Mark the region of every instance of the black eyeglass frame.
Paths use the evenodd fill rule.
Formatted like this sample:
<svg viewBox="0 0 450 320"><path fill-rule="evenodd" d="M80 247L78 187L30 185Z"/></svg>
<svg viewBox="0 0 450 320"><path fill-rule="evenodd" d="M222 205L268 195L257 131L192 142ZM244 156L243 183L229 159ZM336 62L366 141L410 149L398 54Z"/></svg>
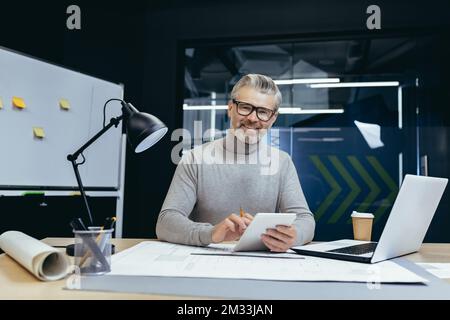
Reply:
<svg viewBox="0 0 450 320"><path fill-rule="evenodd" d="M243 116L247 116L254 112L256 109L256 115L259 120L264 122L268 122L275 115L277 111L272 110L268 108L262 107L257 107L247 102L241 101L234 99L232 99L232 102L237 106L236 110L239 115ZM252 107L252 110L247 114L243 114L239 112L239 104L242 104L240 103L244 103ZM271 114L269 118L267 120L261 119L259 115L258 114L258 110L265 110L271 112Z"/></svg>

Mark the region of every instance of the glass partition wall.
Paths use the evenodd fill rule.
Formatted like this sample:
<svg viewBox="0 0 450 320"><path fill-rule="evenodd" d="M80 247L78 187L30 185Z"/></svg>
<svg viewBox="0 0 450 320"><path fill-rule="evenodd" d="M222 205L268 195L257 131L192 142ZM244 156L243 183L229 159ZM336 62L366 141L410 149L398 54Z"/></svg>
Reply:
<svg viewBox="0 0 450 320"><path fill-rule="evenodd" d="M353 237L350 216L353 210L373 213L375 217L373 240L378 240L400 186L405 173L420 174L420 147L419 104L418 89L421 79L420 61L421 53L432 41L437 41L432 37L401 37L343 39L320 41L295 41L258 44L243 44L223 46L205 44L184 48L184 63L183 127L198 139L186 148L222 137L230 126L226 111L231 88L246 73L260 73L272 77L278 85L283 97L280 113L268 138L269 143L287 152L293 159L306 197L317 223L315 240L329 240Z"/></svg>

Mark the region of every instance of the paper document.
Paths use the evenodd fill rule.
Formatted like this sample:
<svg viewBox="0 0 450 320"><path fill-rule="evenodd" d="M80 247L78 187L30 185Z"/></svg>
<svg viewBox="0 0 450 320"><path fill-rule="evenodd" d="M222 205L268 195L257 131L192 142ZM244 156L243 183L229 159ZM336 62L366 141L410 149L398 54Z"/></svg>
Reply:
<svg viewBox="0 0 450 320"><path fill-rule="evenodd" d="M311 257L305 257L301 259L277 259L262 257L211 255L198 255L202 253L211 253L215 248L196 247L153 241L146 241L112 256L112 268L111 275L145 276L192 277L248 279L290 281L334 281L357 282L413 283L427 282L427 280L400 266L393 262L387 261L372 265Z"/></svg>
<svg viewBox="0 0 450 320"><path fill-rule="evenodd" d="M444 279L450 279L450 263L415 263L419 266L423 268L428 272L439 278Z"/></svg>
<svg viewBox="0 0 450 320"><path fill-rule="evenodd" d="M371 149L379 148L380 147L384 146L384 144L381 139L381 128L380 126L376 124L366 123L358 121L355 120L354 122L357 127L367 143Z"/></svg>
<svg viewBox="0 0 450 320"><path fill-rule="evenodd" d="M68 272L69 262L64 252L61 252L54 248L44 243L21 232L15 231L7 231L0 235L0 247L4 252L15 260L39 279L45 281L58 280L66 276Z"/></svg>
<svg viewBox="0 0 450 320"><path fill-rule="evenodd" d="M190 253L193 255L216 255L231 256L252 257L275 258L286 258L299 259L303 259L306 257L296 254L293 250L289 250L285 253L278 253L266 251L255 251L241 252L237 252L233 250L236 244L210 244L209 246L204 248L204 252L200 252Z"/></svg>

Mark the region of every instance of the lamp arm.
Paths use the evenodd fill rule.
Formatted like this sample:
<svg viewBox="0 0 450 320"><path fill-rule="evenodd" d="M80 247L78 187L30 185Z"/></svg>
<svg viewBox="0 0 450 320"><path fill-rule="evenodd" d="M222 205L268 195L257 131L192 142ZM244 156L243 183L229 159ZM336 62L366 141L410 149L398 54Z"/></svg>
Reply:
<svg viewBox="0 0 450 320"><path fill-rule="evenodd" d="M82 146L76 151L72 154L67 156L68 161L76 160L81 153L86 149L101 136L113 126L117 127L120 122L123 118L123 115L120 116L115 118L111 118L110 123L106 126L101 129L101 130Z"/></svg>
<svg viewBox="0 0 450 320"><path fill-rule="evenodd" d="M67 160L71 162L73 167L79 188L90 220L90 224L93 225L93 220L90 208L87 199L81 179L78 168L80 164L76 162L80 154L86 149L113 126L117 127L120 122L123 118L123 115L115 118L111 118L110 123L104 127L95 135L87 142L76 151L74 153L67 156Z"/></svg>

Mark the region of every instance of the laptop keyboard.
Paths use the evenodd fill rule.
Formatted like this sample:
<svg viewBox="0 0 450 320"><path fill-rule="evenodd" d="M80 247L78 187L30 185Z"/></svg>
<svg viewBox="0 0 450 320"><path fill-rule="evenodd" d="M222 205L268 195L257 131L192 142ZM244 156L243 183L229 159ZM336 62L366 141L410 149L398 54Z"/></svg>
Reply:
<svg viewBox="0 0 450 320"><path fill-rule="evenodd" d="M368 243L357 245L345 247L326 251L328 252L339 253L355 255L361 255L372 252L374 251L378 243L374 242L370 242L372 243Z"/></svg>

